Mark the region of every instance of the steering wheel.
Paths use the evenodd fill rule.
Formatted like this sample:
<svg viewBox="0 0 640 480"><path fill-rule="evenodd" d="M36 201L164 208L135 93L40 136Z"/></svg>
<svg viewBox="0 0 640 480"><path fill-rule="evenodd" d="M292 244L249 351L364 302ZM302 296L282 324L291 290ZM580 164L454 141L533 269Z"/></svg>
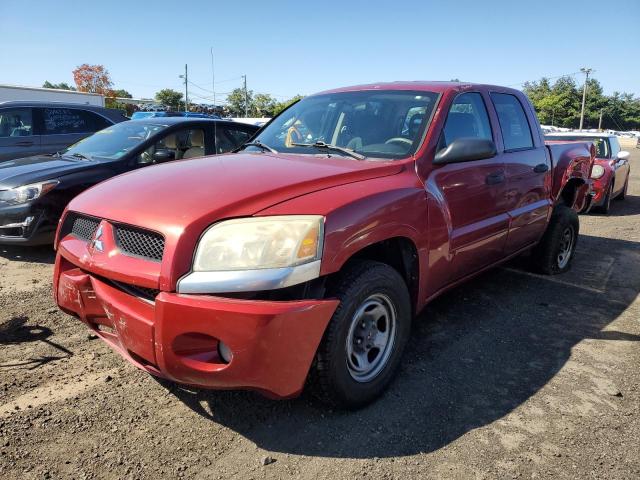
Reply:
<svg viewBox="0 0 640 480"><path fill-rule="evenodd" d="M398 143L402 143L412 145L413 141L409 139L402 137L393 137L384 142L386 143L384 144Z"/></svg>
<svg viewBox="0 0 640 480"><path fill-rule="evenodd" d="M291 147L293 143L303 143L303 136L299 130L295 126L291 126L287 131L285 142L285 147Z"/></svg>

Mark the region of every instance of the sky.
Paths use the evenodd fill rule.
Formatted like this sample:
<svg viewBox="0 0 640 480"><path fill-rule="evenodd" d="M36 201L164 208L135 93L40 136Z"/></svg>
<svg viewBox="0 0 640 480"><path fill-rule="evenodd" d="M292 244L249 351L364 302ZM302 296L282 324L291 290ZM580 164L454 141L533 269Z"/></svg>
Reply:
<svg viewBox="0 0 640 480"><path fill-rule="evenodd" d="M41 86L44 81L73 83L72 70L81 63L102 64L109 70L115 88L124 88L136 98L150 98L161 88L185 89L180 76L188 63L191 102L212 103L212 47L216 97L219 102L227 92L242 85L241 75L247 75L247 87L257 93L268 93L280 100L340 86L398 80L459 80L521 87L524 81L573 74L580 85L584 80L579 67L592 67L606 94L621 90L640 96L640 0L537 0L457 0L351 1L347 0L297 1L177 1L111 0L103 2L72 1L0 0L0 84Z"/></svg>

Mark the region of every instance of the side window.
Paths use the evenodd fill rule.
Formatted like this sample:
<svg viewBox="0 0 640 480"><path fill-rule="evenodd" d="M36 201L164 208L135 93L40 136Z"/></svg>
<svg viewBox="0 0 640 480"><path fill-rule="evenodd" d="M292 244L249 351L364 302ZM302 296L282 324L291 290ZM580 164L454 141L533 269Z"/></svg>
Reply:
<svg viewBox="0 0 640 480"><path fill-rule="evenodd" d="M617 156L621 149L617 138L615 137L609 137L610 148L610 152L611 154L610 158L617 158Z"/></svg>
<svg viewBox="0 0 640 480"><path fill-rule="evenodd" d="M87 118L87 122L90 127L92 132L98 131L108 127L112 125L112 123L100 115L94 112L88 111L81 111Z"/></svg>
<svg viewBox="0 0 640 480"><path fill-rule="evenodd" d="M93 113L81 109L59 108L43 108L43 135L92 133L104 127L98 128Z"/></svg>
<svg viewBox="0 0 640 480"><path fill-rule="evenodd" d="M170 133L159 140L153 145L141 153L136 160L136 164L141 165L164 163L168 161L199 157L204 155L204 131L201 129L189 129L187 130L181 130Z"/></svg>
<svg viewBox="0 0 640 480"><path fill-rule="evenodd" d="M490 95L496 109L502 133L505 150L513 150L533 148L533 141L530 127L523 108L520 102L513 94L491 93Z"/></svg>
<svg viewBox="0 0 640 480"><path fill-rule="evenodd" d="M33 134L32 108L16 108L12 109L4 109L0 110L0 137L21 137L34 135Z"/></svg>
<svg viewBox="0 0 640 480"><path fill-rule="evenodd" d="M454 101L449 111L439 144L439 149L447 147L455 140L459 138L478 138L492 140L492 134L488 114L484 102L480 93L474 92L459 94Z"/></svg>
<svg viewBox="0 0 640 480"><path fill-rule="evenodd" d="M216 154L220 154L229 152L240 146L248 141L252 134L249 132L244 130L227 127L217 127L215 130L215 136Z"/></svg>

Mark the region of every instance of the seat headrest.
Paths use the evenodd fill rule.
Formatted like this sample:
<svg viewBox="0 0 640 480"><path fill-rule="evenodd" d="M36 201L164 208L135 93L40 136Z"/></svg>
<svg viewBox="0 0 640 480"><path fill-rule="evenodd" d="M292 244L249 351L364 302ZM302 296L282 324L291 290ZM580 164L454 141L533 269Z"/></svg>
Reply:
<svg viewBox="0 0 640 480"><path fill-rule="evenodd" d="M192 147L204 147L204 134L203 130L193 130L191 133L190 139L190 143Z"/></svg>
<svg viewBox="0 0 640 480"><path fill-rule="evenodd" d="M176 134L171 134L164 138L164 143L166 147L167 148L172 149L176 149L177 147L177 139Z"/></svg>
<svg viewBox="0 0 640 480"><path fill-rule="evenodd" d="M453 139L467 137L477 137L478 133L476 130L476 123L475 118L471 113L451 112L448 117L445 127L445 139L448 145Z"/></svg>

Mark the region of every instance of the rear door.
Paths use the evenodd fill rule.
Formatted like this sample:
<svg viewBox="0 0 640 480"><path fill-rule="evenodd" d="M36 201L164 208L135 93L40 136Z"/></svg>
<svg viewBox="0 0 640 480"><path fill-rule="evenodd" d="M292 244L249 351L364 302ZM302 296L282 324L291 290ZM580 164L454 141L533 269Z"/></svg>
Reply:
<svg viewBox="0 0 640 480"><path fill-rule="evenodd" d="M52 107L37 108L40 120L39 125L42 136L41 147L42 153L53 153L61 150L94 133L112 124L112 123L103 117L93 112L78 108Z"/></svg>
<svg viewBox="0 0 640 480"><path fill-rule="evenodd" d="M8 107L0 109L0 161L30 156L40 152L40 137L34 129L34 118L33 109L29 107L16 108Z"/></svg>
<svg viewBox="0 0 640 480"><path fill-rule="evenodd" d="M458 163L453 163L435 167L432 179L442 197L449 223L450 233L451 275L448 280L454 281L501 259L508 228L508 220L503 199L506 185L505 168L501 158L497 156L492 158ZM438 151L447 146L456 138L474 137L495 140L486 106L485 97L479 92L466 92L458 95L451 105L438 146Z"/></svg>
<svg viewBox="0 0 640 480"><path fill-rule="evenodd" d="M537 121L529 105L511 93L495 92L489 93L500 125L501 139L499 153L504 162L507 180L506 193L507 210L510 220L509 233L505 249L507 255L538 241L544 232L549 214L552 207L550 191L551 181L551 165L548 152L537 129Z"/></svg>

